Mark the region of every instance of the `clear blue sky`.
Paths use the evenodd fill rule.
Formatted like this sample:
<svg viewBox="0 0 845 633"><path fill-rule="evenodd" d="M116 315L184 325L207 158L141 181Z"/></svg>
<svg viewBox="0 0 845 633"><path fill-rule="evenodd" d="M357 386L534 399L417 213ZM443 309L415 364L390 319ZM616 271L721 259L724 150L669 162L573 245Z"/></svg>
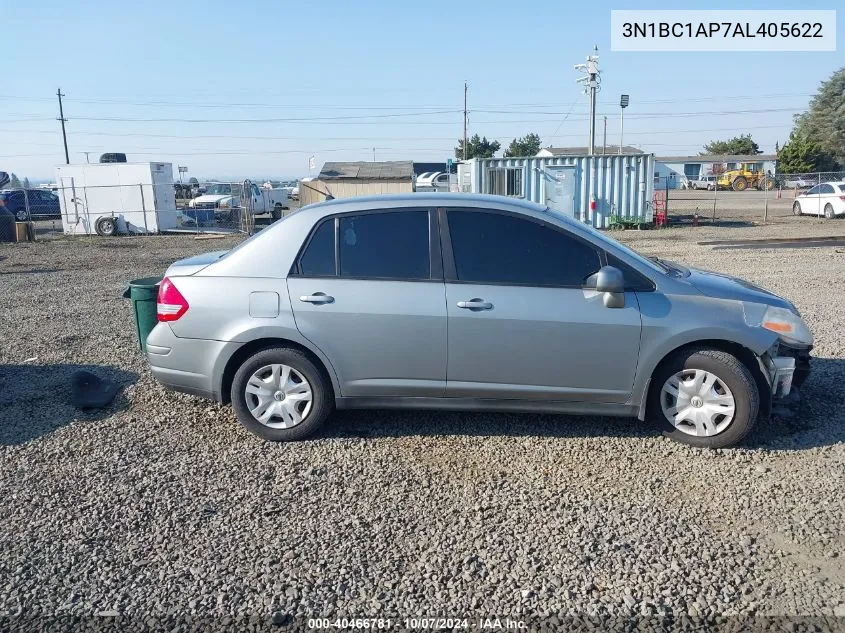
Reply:
<svg viewBox="0 0 845 633"><path fill-rule="evenodd" d="M697 153L704 142L749 131L767 153L788 137L793 114L805 108L815 88L845 62L845 10L838 17L838 53L615 53L610 51L610 9L643 8L636 2L499 2L467 0L430 4L372 1L285 2L262 0L241 3L187 0L177 3L48 0L4 3L0 47L5 57L0 88L0 169L35 179L52 179L54 165L63 162L55 93L59 85L64 92L71 162L85 162L84 152L124 151L131 160L160 160L186 165L195 177L292 177L308 175L307 157L314 154L318 168L326 160L372 160L400 160L446 160L462 132L463 81L469 81L470 132L498 139L504 145L530 131L540 133L544 145L586 145L588 103L575 81L578 75L572 67L598 46L602 76L598 113L607 115L608 144L619 142L619 93L631 94L625 120L625 142L662 155ZM700 8L795 9L795 2L711 2ZM837 9L841 1L800 2L802 8ZM221 122L221 120L276 119L256 122ZM136 119L191 119L187 121L145 121ZM602 118L597 125L601 144Z"/></svg>

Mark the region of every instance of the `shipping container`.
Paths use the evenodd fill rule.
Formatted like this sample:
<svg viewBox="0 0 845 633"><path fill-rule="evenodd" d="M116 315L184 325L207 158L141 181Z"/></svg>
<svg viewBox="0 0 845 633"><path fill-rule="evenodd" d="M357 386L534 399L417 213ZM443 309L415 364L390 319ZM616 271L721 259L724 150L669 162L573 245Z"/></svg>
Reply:
<svg viewBox="0 0 845 633"><path fill-rule="evenodd" d="M649 222L653 216L652 206L654 159L653 154L624 154L620 155L567 156L512 158L472 159L458 164L458 184L460 191L515 197L547 206L597 228L607 228L613 216L630 221Z"/></svg>
<svg viewBox="0 0 845 633"><path fill-rule="evenodd" d="M147 163L99 163L56 166L57 195L60 201L64 234L92 234L97 232L98 221L102 218L112 218L117 233L154 233L178 227L172 163L151 162Z"/></svg>

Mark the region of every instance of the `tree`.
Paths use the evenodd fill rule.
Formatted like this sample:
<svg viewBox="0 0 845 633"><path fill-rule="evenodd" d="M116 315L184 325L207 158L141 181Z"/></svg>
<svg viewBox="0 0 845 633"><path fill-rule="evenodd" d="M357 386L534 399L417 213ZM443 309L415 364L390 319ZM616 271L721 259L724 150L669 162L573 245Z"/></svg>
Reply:
<svg viewBox="0 0 845 633"><path fill-rule="evenodd" d="M541 140L539 135L535 133L530 133L525 136L512 141L504 153L504 157L533 157L540 151L541 145Z"/></svg>
<svg viewBox="0 0 845 633"><path fill-rule="evenodd" d="M30 182L28 178L29 177L25 177L23 181L23 188L28 189L30 188Z"/></svg>
<svg viewBox="0 0 845 633"><path fill-rule="evenodd" d="M492 158L496 152L500 149L500 144L497 140L489 141L486 137L480 138L477 133L468 139L467 146L466 159L477 158ZM464 144L463 139L458 139L458 145L455 149L455 157L460 160L464 158Z"/></svg>
<svg viewBox="0 0 845 633"><path fill-rule="evenodd" d="M700 155L714 154L723 155L754 155L762 153L757 143L754 142L750 134L745 134L733 138L729 140L724 140L712 141L704 146L704 151Z"/></svg>
<svg viewBox="0 0 845 633"><path fill-rule="evenodd" d="M812 140L798 130L794 130L790 135L789 139L780 149L778 156L778 172L788 174L795 174L816 172L833 171L837 170L837 161L831 154L823 149L816 141Z"/></svg>
<svg viewBox="0 0 845 633"><path fill-rule="evenodd" d="M9 187L12 189L17 189L21 188L21 183L16 174L12 173L10 174L10 178Z"/></svg>
<svg viewBox="0 0 845 633"><path fill-rule="evenodd" d="M819 150L833 157L839 164L845 164L845 67L838 70L826 81L821 84L816 94L811 100L809 110L796 118L796 130L803 138L817 143Z"/></svg>

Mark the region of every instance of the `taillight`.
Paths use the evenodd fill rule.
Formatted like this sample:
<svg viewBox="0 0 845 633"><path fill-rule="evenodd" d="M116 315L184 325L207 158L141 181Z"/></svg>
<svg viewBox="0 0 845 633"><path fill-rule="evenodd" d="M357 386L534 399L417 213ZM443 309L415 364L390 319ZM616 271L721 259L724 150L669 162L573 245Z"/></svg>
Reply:
<svg viewBox="0 0 845 633"><path fill-rule="evenodd" d="M840 200L845 201L845 196L839 196Z"/></svg>
<svg viewBox="0 0 845 633"><path fill-rule="evenodd" d="M189 308L189 304L170 279L165 277L160 284L157 299L157 314L159 322L168 322L175 321L182 317Z"/></svg>

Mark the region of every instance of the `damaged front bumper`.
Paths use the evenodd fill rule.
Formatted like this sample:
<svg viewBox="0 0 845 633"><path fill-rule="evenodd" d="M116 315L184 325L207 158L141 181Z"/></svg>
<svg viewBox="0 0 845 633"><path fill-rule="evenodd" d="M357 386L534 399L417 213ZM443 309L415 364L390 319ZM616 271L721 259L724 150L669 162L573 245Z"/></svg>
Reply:
<svg viewBox="0 0 845 633"><path fill-rule="evenodd" d="M810 367L810 352L812 346L801 348L793 347L778 341L761 359L762 365L770 384L772 398L776 400L788 397L795 387L800 387L809 375Z"/></svg>

